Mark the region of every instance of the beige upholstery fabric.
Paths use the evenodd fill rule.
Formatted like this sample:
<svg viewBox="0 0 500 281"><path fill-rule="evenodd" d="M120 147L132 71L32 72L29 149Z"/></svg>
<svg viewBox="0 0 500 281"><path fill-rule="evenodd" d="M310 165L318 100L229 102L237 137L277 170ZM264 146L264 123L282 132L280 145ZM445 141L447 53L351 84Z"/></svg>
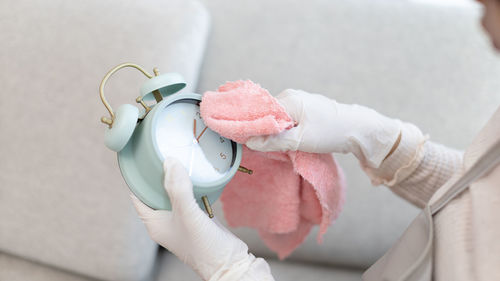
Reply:
<svg viewBox="0 0 500 281"><path fill-rule="evenodd" d="M333 280L338 281L356 281L361 280L361 276L362 272L360 270L332 267L315 264L287 262L282 262L272 259L268 259L274 279L278 281L314 280L315 281L329 281ZM157 276L155 276L155 280L162 281L202 281L195 272L170 253L164 252L162 253L159 263L160 269Z"/></svg>
<svg viewBox="0 0 500 281"><path fill-rule="evenodd" d="M172 71L180 72L187 80L191 89L195 86L208 32L208 14L199 2L187 0L103 1L99 0L79 1L21 1L8 0L0 2L0 83L1 87L0 140L0 250L12 254L106 280L141 280L149 275L155 259L157 246L151 241L130 202L128 190L117 167L116 154L106 148L103 141L104 127L99 120L106 112L98 97L98 86L105 73L112 67L125 61L132 61L142 65L150 71L156 66L163 72ZM141 84L146 78L136 71L125 70L111 80L106 90L108 99L115 109L123 102L135 104Z"/></svg>
<svg viewBox="0 0 500 281"><path fill-rule="evenodd" d="M66 272L44 265L28 261L5 254L0 254L0 280L19 281L98 281L95 279L89 278L72 273ZM357 270L331 267L319 265L303 263L281 262L270 259L269 262L272 268L273 275L277 281L283 281L307 280L324 281L357 281L361 279L361 271ZM157 263L157 268L149 280L154 281L201 281L194 271L171 254L165 251L160 251Z"/></svg>
<svg viewBox="0 0 500 281"><path fill-rule="evenodd" d="M96 279L89 278L73 273L63 271L50 266L29 261L10 255L0 253L0 280L17 281L96 281Z"/></svg>
<svg viewBox="0 0 500 281"><path fill-rule="evenodd" d="M347 1L315 0L305 2L298 0L240 0L237 5L225 5L223 0L204 0L213 18L213 32L210 38L199 86L200 91L213 89L227 80L252 79L275 94L286 88L297 88L324 94L345 103L357 103L372 107L384 114L414 123L433 140L460 149L465 148L500 103L500 63L491 50L487 39L482 33L478 19L480 11L473 1L468 4L453 5L453 0L442 6L443 1L351 0ZM352 156L337 156L345 170L348 184L345 209L336 223L326 234L323 245L316 245L315 230L292 256L291 260L303 260L362 267L370 265L396 240L417 213L416 209L383 187L373 187ZM235 231L257 255L274 256L262 243L254 231L242 228ZM218 209L216 215L222 216Z"/></svg>

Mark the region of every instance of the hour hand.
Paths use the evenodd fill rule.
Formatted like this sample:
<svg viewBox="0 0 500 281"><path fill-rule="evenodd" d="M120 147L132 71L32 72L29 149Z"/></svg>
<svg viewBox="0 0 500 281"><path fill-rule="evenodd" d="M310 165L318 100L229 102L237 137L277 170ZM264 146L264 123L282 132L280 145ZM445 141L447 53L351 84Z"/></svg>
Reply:
<svg viewBox="0 0 500 281"><path fill-rule="evenodd" d="M196 134L196 119L193 119L193 135L195 139L197 139Z"/></svg>

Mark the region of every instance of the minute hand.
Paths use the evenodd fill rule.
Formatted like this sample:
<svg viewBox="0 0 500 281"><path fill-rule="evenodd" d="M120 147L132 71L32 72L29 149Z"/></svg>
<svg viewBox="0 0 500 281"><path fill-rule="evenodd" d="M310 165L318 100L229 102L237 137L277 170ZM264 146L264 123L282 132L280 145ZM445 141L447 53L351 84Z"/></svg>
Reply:
<svg viewBox="0 0 500 281"><path fill-rule="evenodd" d="M205 127L200 134L196 139L199 143L199 140L204 133L208 127L206 125Z"/></svg>

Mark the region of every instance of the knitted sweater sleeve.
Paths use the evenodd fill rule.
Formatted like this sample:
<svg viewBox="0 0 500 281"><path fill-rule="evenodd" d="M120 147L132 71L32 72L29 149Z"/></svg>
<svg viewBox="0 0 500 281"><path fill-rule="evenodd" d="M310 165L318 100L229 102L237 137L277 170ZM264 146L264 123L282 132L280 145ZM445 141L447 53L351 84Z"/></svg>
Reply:
<svg viewBox="0 0 500 281"><path fill-rule="evenodd" d="M368 175L374 185L379 185L383 184L387 186L395 193L418 207L424 207L436 190L443 185L462 164L463 152L429 141L414 124L404 123L401 133L401 140L396 150L376 168L369 167L363 163L361 163L362 168Z"/></svg>

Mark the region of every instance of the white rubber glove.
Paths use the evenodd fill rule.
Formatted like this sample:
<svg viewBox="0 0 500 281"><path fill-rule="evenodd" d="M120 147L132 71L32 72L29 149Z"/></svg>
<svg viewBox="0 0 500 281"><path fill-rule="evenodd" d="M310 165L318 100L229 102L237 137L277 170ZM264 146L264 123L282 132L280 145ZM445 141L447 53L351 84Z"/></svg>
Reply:
<svg viewBox="0 0 500 281"><path fill-rule="evenodd" d="M268 264L261 258L256 258L251 254L249 254L247 245L222 226L216 219L210 219L200 208L193 197L192 184L186 170L179 161L173 158L167 158L164 162L164 168L165 172L164 185L172 204L172 211L160 210L152 210L133 195L131 195L134 204L140 217L146 226L149 233L153 240L173 253L181 260L190 266L205 280L273 280Z"/></svg>
<svg viewBox="0 0 500 281"><path fill-rule="evenodd" d="M383 116L372 109L355 104L351 105L338 103L334 100L318 94L312 94L299 90L293 90L289 89L279 94L276 98L293 120L297 122L297 126L277 135L253 137L248 140L246 145L253 150L266 151L280 151L297 150L315 153L353 153L359 160L376 169L389 153L400 136L402 125L401 121Z"/></svg>

